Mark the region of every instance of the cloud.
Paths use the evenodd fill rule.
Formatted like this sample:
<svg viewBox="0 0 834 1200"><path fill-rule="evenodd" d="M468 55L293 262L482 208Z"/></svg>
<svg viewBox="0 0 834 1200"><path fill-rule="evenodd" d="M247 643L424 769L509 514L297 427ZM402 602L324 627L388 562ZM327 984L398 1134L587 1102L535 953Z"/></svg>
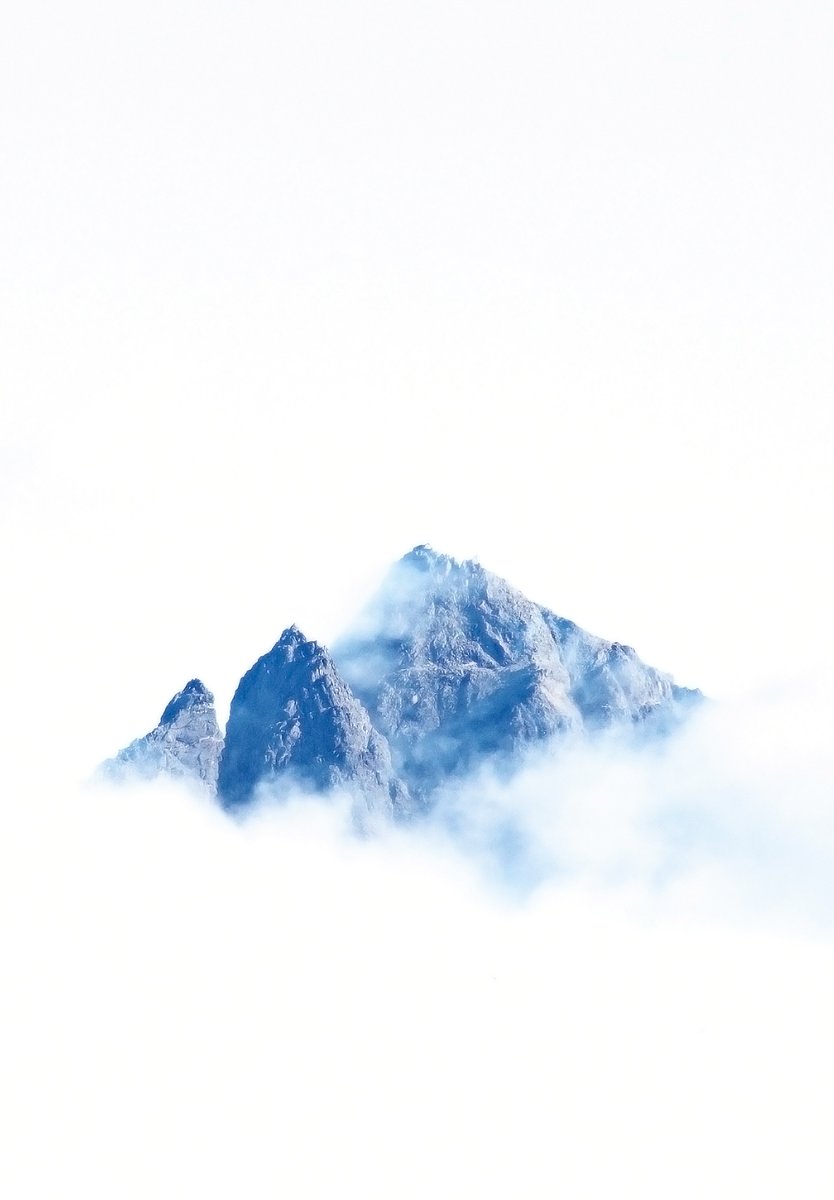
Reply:
<svg viewBox="0 0 834 1200"><path fill-rule="evenodd" d="M5 1149L0 1180L5 1195L322 1197L649 1197L828 1196L833 1182L830 1167L832 943L820 913L827 891L821 864L831 848L826 723L814 702L774 696L762 704L706 713L684 737L640 754L610 742L600 758L577 748L560 761L533 765L512 785L480 781L481 817L450 833L450 821L362 840L350 834L349 805L298 798L240 824L174 783L78 790L57 779L18 780L0 843L4 938L3 1032ZM520 850L515 858L494 854L494 833L505 825L514 816ZM474 803L475 792L457 796L458 814Z"/></svg>
<svg viewBox="0 0 834 1200"><path fill-rule="evenodd" d="M526 769L507 782L489 772L446 794L438 811L437 824L478 857L487 871L498 871L513 885L525 891L553 878L580 881L599 888L641 891L654 902L680 903L723 917L767 911L768 919L794 919L829 926L834 904L829 855L834 844L834 754L829 735L834 712L824 688L795 683L720 704L709 703L700 708L674 736L645 741L619 730L579 739L532 756Z"/></svg>

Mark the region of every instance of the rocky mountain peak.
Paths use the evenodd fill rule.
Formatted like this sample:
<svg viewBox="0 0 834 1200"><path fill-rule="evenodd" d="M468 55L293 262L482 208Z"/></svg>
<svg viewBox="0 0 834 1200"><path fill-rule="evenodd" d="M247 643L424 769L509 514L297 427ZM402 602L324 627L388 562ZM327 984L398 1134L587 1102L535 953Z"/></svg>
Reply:
<svg viewBox="0 0 834 1200"><path fill-rule="evenodd" d="M428 544L421 544L416 546L399 560L398 566L443 576L455 568L463 565L453 558L435 550Z"/></svg>
<svg viewBox="0 0 834 1200"><path fill-rule="evenodd" d="M102 773L112 779L149 778L162 774L192 779L205 785L213 793L216 789L220 757L223 749L223 738L217 721L213 695L199 679L192 679L167 704L155 729L131 743L103 765Z"/></svg>
<svg viewBox="0 0 834 1200"><path fill-rule="evenodd" d="M160 725L172 724L183 712L194 712L201 709L214 707L214 696L198 678L189 681L182 690L173 697L166 707L160 719Z"/></svg>
<svg viewBox="0 0 834 1200"><path fill-rule="evenodd" d="M506 581L472 560L458 561L419 545L394 566L352 631L335 649L336 661L392 747L394 763L414 794L427 799L441 783L490 757L517 758L523 747L562 732L613 723L641 721L656 713L672 711L683 696L669 678L642 663L633 650L589 634L533 602Z"/></svg>
<svg viewBox="0 0 834 1200"><path fill-rule="evenodd" d="M221 802L232 810L250 803L260 785L271 785L274 790L285 790L293 785L324 792L340 788L355 794L360 801L360 819L381 812L390 813L406 802L407 792L394 775L386 739L375 729L369 715L338 671L326 647L305 637L295 625L284 631L276 644L243 675L232 701L218 785Z"/></svg>
<svg viewBox="0 0 834 1200"><path fill-rule="evenodd" d="M306 638L297 624L293 623L283 631L278 641L273 649L278 651L279 647L291 657L296 648L302 646L317 647L318 644Z"/></svg>
<svg viewBox="0 0 834 1200"><path fill-rule="evenodd" d="M387 814L408 814L431 805L439 787L488 761L512 769L530 746L569 732L640 723L646 728L670 726L700 694L676 686L669 676L643 663L631 647L595 636L531 600L474 560L457 560L422 543L393 565L376 596L332 653L291 624L242 677L232 701L224 746L216 720L212 694L195 678L170 700L156 729L130 745L107 765L108 773L168 773L195 776L214 789L227 810L248 806L264 786L279 795L297 786L306 791L345 790L354 796L360 824Z"/></svg>

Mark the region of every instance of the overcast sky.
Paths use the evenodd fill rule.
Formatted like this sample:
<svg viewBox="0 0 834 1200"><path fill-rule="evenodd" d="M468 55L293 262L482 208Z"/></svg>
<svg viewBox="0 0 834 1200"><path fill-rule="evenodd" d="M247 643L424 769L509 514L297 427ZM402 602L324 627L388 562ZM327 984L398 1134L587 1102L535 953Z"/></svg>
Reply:
<svg viewBox="0 0 834 1200"><path fill-rule="evenodd" d="M553 1196L550 1173L562 1164L569 1197L608 1198L630 1177L640 1196L830 1195L816 1083L825 1075L831 946L696 934L663 911L657 936L566 890L540 902L516 943L480 898L459 863L440 884L434 858L410 857L399 890L382 858L360 860L302 832L228 855L228 833L165 792L121 808L65 790L104 757L153 725L169 697L195 674L216 691L222 720L238 677L292 622L325 641L337 635L392 560L420 541L485 564L543 603L722 700L753 692L770 714L723 726L657 775L633 764L576 781L553 834L574 865L627 863L642 888L658 864L630 825L684 778L683 822L700 795L749 869L758 849L774 850L755 887L778 901L800 876L816 913L825 908L831 769L824 703L834 662L832 545L834 236L834 13L822 0L583 3L399 0L29 2L0 17L0 389L0 512L4 587L1 722L10 750L3 869L15 925L9 1022L16 1064L17 1195L43 1195L41 1132L58 1157L54 1184L87 1177L91 1196L125 1194L133 1117L146 1141L135 1195L188 1195L189 1171L226 1196L248 1162L249 1194L328 1195L347 1177L371 1195L481 1195L528 1163L526 1194ZM337 1037L327 1007L315 1008L287 1062L272 1041L274 1003L290 1024L331 988L350 989L356 1043ZM226 1142L207 1073L217 1028L259 995L244 1043L220 1039L217 1078L233 1098L256 1079ZM734 888L696 856L681 891L717 909ZM382 1050L357 1101L353 1049L372 1041L374 1003L384 1008ZM423 1177L402 1174L408 1127L433 1112ZM363 1111L394 1147L371 1180L362 1169ZM594 804L619 795L637 797L600 851ZM535 1039L557 1004L580 1039L539 1052ZM272 1175L267 1114L290 1123L289 1163ZM284 905L305 915L276 949L269 912ZM91 1167L84 1124L104 1128L112 1157ZM540 969L542 947L557 944L571 988ZM400 970L391 902L417 951ZM479 1160L484 1123L513 1135ZM342 966L310 966L308 946L323 941ZM413 1045L391 1013L419 1025L427 1006L434 1015ZM417 1072L419 1087L386 1106L379 1098ZM437 964L423 896L436 926L450 930ZM471 1026L472 1006L494 976L498 992ZM208 993L211 998L184 1051L180 1033ZM611 1153L589 1181L582 1173L601 1144ZM286 886L260 858L276 853L289 874ZM351 974L350 955L392 968ZM495 1029L502 1047L497 1065L482 1053ZM334 895L357 886L361 897L343 912ZM332 1158L308 1140L324 1123ZM276 962L302 982L287 997ZM554 1122L564 1131L555 1163L548 1137ZM659 1125L660 1161L641 1138ZM121 1063L139 1098L123 1100ZM51 998L68 992L64 1025ZM460 1145L447 1132L468 1112Z"/></svg>
<svg viewBox="0 0 834 1200"><path fill-rule="evenodd" d="M27 674L39 653L58 677L85 683L84 710L102 734L84 750L93 758L149 720L188 676L201 674L225 707L240 673L293 621L325 640L335 635L389 562L419 541L480 561L591 630L633 644L647 660L717 695L833 655L831 634L832 300L834 273L830 7L821 3L457 3L31 4L7 12L0 44L5 183L0 200L0 313L4 335L2 500L11 662Z"/></svg>

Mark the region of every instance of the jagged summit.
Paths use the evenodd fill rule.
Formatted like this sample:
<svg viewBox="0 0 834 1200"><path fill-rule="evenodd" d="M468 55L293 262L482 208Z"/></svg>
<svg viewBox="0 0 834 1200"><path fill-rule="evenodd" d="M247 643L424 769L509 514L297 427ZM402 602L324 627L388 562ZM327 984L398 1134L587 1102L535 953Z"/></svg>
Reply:
<svg viewBox="0 0 834 1200"><path fill-rule="evenodd" d="M642 662L633 648L595 636L533 601L475 560L458 560L421 543L392 565L378 592L350 631L331 652L292 624L243 676L233 697L224 745L217 725L212 694L194 678L167 704L158 727L105 765L109 774L168 772L200 778L230 811L251 804L263 784L280 793L296 786L319 793L341 788L355 795L360 823L381 815L405 815L431 806L441 786L488 761L515 770L528 748L567 733L638 724L650 730L674 723L700 694L674 685L671 677Z"/></svg>
<svg viewBox="0 0 834 1200"><path fill-rule="evenodd" d="M218 784L220 800L227 808L236 809L251 802L259 784L288 787L294 784L320 792L341 788L356 794L367 814L390 813L407 803L406 790L394 775L386 739L374 728L369 715L339 673L328 651L318 643L305 638L297 626L290 626L267 654L263 655L243 676L232 701Z"/></svg>
<svg viewBox="0 0 834 1200"><path fill-rule="evenodd" d="M297 624L293 623L283 631L273 650L280 646L287 647L292 647L307 643L309 640L305 636ZM312 645L316 645L318 643L308 642Z"/></svg>
<svg viewBox="0 0 834 1200"><path fill-rule="evenodd" d="M473 560L459 561L420 545L395 564L352 632L334 649L337 663L391 744L395 765L415 795L425 799L450 776L465 772L488 757L513 758L526 745L566 731L606 725L615 721L634 722L674 708L684 697L668 677L643 664L632 649L592 636L537 604Z"/></svg>
<svg viewBox="0 0 834 1200"><path fill-rule="evenodd" d="M170 724L183 710L192 710L201 706L214 706L214 697L201 680L195 678L189 681L182 690L175 695L166 707L160 719L160 725Z"/></svg>
<svg viewBox="0 0 834 1200"><path fill-rule="evenodd" d="M426 571L446 573L455 567L475 565L474 563L462 563L450 556L437 551L428 544L424 543L416 546L401 558L398 565L415 568Z"/></svg>
<svg viewBox="0 0 834 1200"><path fill-rule="evenodd" d="M105 776L112 779L147 778L162 774L193 779L207 786L213 793L216 789L219 761L223 746L223 738L217 721L213 695L199 679L192 679L167 704L155 729L131 743L103 765L102 770Z"/></svg>
<svg viewBox="0 0 834 1200"><path fill-rule="evenodd" d="M444 779L472 768L483 756L514 752L523 743L581 726L583 720L571 696L569 675L555 650L553 637L539 608L506 582L472 561L459 561L418 547L394 565L351 635L335 648L336 661L390 742L396 766L414 793L426 800Z"/></svg>

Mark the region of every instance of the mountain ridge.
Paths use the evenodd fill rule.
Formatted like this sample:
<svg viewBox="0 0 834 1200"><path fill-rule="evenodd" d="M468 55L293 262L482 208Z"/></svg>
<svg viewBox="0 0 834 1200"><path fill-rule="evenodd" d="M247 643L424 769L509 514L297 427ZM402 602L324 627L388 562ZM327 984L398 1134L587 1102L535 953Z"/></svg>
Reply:
<svg viewBox="0 0 834 1200"><path fill-rule="evenodd" d="M643 721L662 709L687 703L690 690L678 688L669 676L643 664L632 648L594 636L525 597L520 591L473 560L458 560L421 544L395 563L357 621L357 628L334 646L335 660L391 744L397 766L415 793L426 798L451 775L463 774L486 758L522 752L525 746L566 732L602 727L614 721Z"/></svg>
<svg viewBox="0 0 834 1200"><path fill-rule="evenodd" d="M459 560L421 543L395 563L354 624L329 650L293 625L243 674L232 700L224 736L218 727L211 693L195 678L170 700L155 730L132 743L102 767L110 778L164 773L194 777L230 812L244 812L266 793L285 795L293 788L320 793L339 791L351 794L358 823L407 818L430 809L442 787L491 762L512 770L531 747L557 741L567 733L587 733L613 726L672 727L702 698L698 691L677 686L671 676L642 662L633 648L592 634L534 601L474 560Z"/></svg>

